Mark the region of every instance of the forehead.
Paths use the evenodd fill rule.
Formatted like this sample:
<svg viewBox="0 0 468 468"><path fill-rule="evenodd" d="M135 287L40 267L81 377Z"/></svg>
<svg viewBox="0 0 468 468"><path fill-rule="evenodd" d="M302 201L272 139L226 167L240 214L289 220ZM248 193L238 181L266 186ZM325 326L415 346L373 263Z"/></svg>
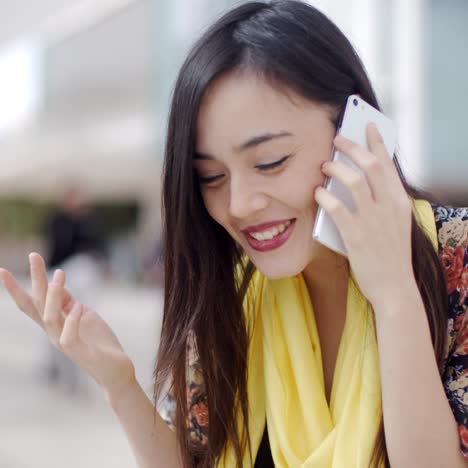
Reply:
<svg viewBox="0 0 468 468"><path fill-rule="evenodd" d="M300 127L305 125L306 120L316 117L322 117L325 112L324 106L305 99L286 88L277 88L272 86L266 81L252 73L244 72L232 72L220 77L210 85L202 100L197 121L197 150L208 152L212 149L222 150L228 146L236 145L247 137L268 132L287 131L294 133L300 131Z"/></svg>

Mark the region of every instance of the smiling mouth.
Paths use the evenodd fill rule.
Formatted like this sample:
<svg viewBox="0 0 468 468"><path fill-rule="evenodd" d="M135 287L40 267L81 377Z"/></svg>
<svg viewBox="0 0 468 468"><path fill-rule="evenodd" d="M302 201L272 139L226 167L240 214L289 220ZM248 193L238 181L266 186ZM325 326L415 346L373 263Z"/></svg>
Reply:
<svg viewBox="0 0 468 468"><path fill-rule="evenodd" d="M293 231L295 225L296 219L292 219L262 232L244 232L244 235L249 245L255 250L263 252L272 250L280 247L288 240Z"/></svg>

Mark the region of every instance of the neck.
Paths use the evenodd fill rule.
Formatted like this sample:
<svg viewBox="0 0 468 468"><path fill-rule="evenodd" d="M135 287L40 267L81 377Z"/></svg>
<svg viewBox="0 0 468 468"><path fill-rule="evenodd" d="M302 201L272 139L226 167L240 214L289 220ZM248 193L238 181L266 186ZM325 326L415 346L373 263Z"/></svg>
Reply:
<svg viewBox="0 0 468 468"><path fill-rule="evenodd" d="M302 273L309 292L310 297L317 299L319 298L326 299L327 297L334 298L345 289L346 291L349 278L349 263L347 258L323 246L319 246L316 255L306 267Z"/></svg>

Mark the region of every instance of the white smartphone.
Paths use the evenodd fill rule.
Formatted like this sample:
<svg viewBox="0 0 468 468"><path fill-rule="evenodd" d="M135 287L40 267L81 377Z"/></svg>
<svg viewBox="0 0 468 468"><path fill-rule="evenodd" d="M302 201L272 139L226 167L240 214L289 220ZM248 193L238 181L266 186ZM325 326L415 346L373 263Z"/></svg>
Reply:
<svg viewBox="0 0 468 468"><path fill-rule="evenodd" d="M357 95L350 95L338 125L337 133L368 149L366 130L367 126L371 121L375 123L384 141L389 157L393 158L397 140L396 128L392 120L370 105ZM320 205L315 220L312 235L313 239L343 256L347 256L347 250L336 226L332 219ZM349 190L333 177L326 177L324 187L347 206L352 213L356 212L356 206ZM343 153L333 148L331 160L341 160L355 170L362 173L361 169Z"/></svg>

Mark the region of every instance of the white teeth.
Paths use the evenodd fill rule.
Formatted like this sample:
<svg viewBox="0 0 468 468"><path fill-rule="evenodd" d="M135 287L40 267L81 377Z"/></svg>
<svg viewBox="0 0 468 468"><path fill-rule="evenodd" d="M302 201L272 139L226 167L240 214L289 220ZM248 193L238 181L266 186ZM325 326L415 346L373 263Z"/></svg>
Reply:
<svg viewBox="0 0 468 468"><path fill-rule="evenodd" d="M257 240L263 241L264 240L269 240L275 237L279 234L283 232L291 223L292 222L288 221L287 222L280 225L276 226L270 230L262 232L253 233L249 233L250 236Z"/></svg>

